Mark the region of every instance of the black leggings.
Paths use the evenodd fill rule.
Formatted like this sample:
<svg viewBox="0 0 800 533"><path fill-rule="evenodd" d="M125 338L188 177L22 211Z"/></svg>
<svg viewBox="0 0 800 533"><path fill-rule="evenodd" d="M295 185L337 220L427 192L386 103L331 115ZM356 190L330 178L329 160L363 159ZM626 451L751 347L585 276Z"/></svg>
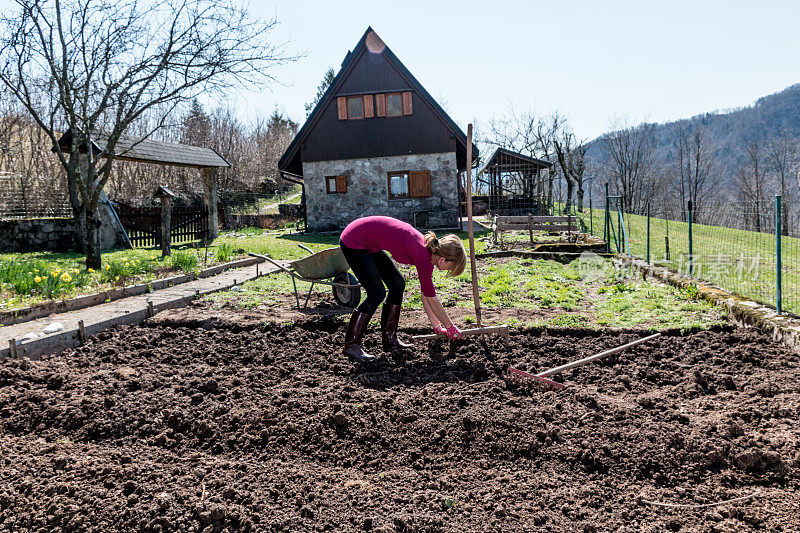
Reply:
<svg viewBox="0 0 800 533"><path fill-rule="evenodd" d="M358 307L358 311L367 314L372 315L385 297L387 305L401 305L405 284L405 280L393 261L384 250L376 253L371 253L363 249L352 249L340 242L342 251L355 276L367 293L367 297ZM388 295L384 287L384 283L388 289Z"/></svg>

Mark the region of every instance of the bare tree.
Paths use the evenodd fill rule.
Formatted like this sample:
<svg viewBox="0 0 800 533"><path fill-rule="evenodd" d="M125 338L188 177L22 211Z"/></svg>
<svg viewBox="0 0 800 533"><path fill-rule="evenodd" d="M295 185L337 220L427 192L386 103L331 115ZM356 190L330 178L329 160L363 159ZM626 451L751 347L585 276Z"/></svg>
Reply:
<svg viewBox="0 0 800 533"><path fill-rule="evenodd" d="M758 231L762 230L761 218L764 207L764 200L766 180L766 176L763 159L763 149L760 141L757 139L748 144L746 151L747 162L740 167L737 174L735 184L737 194L744 210L744 217L743 221L747 226Z"/></svg>
<svg viewBox="0 0 800 533"><path fill-rule="evenodd" d="M79 239L84 243L87 267L99 268L101 263L97 209L99 197L110 176L119 138L135 120L151 109L159 109L161 118L154 127L161 127L172 110L200 94L219 94L235 85L275 81L269 73L270 67L295 59L282 54L281 48L270 44L267 38L276 21L252 21L246 10L229 3L212 0L184 0L172 3L95 0L15 0L16 12L6 11L0 18L0 81L23 105L34 120L47 134L53 147L57 146L60 135L67 130L73 135L65 153L56 152L66 172ZM91 149L92 141L100 131L104 135L105 145L99 152Z"/></svg>
<svg viewBox="0 0 800 533"><path fill-rule="evenodd" d="M488 143L495 146L508 149L519 153L547 161L554 161L556 157L554 141L560 134L567 120L556 111L548 115L537 115L531 110L519 114L512 105L502 117L491 119L490 124L491 137ZM554 192L554 185L560 168L553 165L547 169L546 183L543 190L536 191L536 195L541 204L551 208L553 204Z"/></svg>
<svg viewBox="0 0 800 533"><path fill-rule="evenodd" d="M575 136L568 125L564 122L559 135L554 136L552 140L559 166L567 185L566 201L564 208L564 213L570 213L572 206L573 189L577 188L577 202L579 210L583 213L583 200L586 163L585 159L587 148L585 143L576 141Z"/></svg>
<svg viewBox="0 0 800 533"><path fill-rule="evenodd" d="M682 216L686 221L687 213L687 202L691 200L693 207L693 218L698 221L707 220L711 214L711 201L719 186L719 172L705 128L701 124L696 124L690 128L686 123L678 123L675 128L673 150L671 154L671 161L673 169L673 184L679 196Z"/></svg>
<svg viewBox="0 0 800 533"><path fill-rule="evenodd" d="M790 225L790 212L794 206L796 180L799 180L800 156L797 145L798 140L787 131L783 130L778 134L772 137L767 142L767 165L774 178L777 192L781 195L782 210L781 217L781 235L789 235Z"/></svg>
<svg viewBox="0 0 800 533"><path fill-rule="evenodd" d="M657 177L652 138L653 128L652 124L642 123L634 127L627 119L614 119L611 123L611 132L602 136L600 142L606 154L604 167L615 192L622 196L623 208L628 212L643 214L647 204L653 197L656 189Z"/></svg>

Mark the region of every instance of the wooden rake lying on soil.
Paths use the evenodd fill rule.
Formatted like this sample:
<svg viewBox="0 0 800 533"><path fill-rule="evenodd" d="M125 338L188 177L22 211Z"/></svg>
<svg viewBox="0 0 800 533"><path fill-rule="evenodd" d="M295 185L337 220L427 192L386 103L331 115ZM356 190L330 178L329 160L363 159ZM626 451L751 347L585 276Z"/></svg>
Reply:
<svg viewBox="0 0 800 533"><path fill-rule="evenodd" d="M564 388L563 384L548 379L548 377L553 376L570 369L576 368L645 342L659 337L662 333L657 333L647 337L604 351L588 357L553 368L537 374L533 374L511 367L507 368L506 378L513 383L547 389L560 390Z"/></svg>

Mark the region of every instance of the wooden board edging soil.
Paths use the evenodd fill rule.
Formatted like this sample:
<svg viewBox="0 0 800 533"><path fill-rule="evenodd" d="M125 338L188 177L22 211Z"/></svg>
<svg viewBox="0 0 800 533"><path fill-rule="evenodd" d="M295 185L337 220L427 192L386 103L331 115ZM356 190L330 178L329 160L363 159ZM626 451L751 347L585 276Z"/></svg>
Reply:
<svg viewBox="0 0 800 533"><path fill-rule="evenodd" d="M81 309L131 296L135 296L181 284L200 278L204 278L216 275L228 269L245 267L264 261L260 259L251 257L218 265L202 270L196 274L186 274L160 279L145 283L118 288L59 301L47 302L27 307L0 312L0 326L19 324L47 316L51 314Z"/></svg>
<svg viewBox="0 0 800 533"><path fill-rule="evenodd" d="M224 283L217 285L211 283L205 287L181 294L171 295L167 299L149 298L110 318L103 317L97 320L86 320L84 330L87 338L113 326L122 325L136 325L164 310L186 307L195 299L259 277L274 270L266 268L258 272L251 270L250 274L243 272L236 273L237 278L232 277ZM21 342L17 340L12 346L13 339L3 339L4 344L0 345L0 362L9 357L24 358L36 360L47 354L56 354L68 348L79 346L82 342L78 326L72 326L58 333Z"/></svg>

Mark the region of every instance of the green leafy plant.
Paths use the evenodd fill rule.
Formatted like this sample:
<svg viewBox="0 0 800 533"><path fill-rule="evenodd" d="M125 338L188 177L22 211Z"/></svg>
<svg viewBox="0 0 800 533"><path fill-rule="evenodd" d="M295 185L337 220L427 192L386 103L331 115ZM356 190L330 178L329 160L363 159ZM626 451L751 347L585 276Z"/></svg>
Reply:
<svg viewBox="0 0 800 533"><path fill-rule="evenodd" d="M188 273L194 270L197 266L199 262L197 255L191 252L176 252L171 257L172 265L185 273Z"/></svg>
<svg viewBox="0 0 800 533"><path fill-rule="evenodd" d="M226 242L222 242L217 246L215 253L216 260L219 262L226 262L230 261L232 257L236 256L236 250L234 246L230 243Z"/></svg>
<svg viewBox="0 0 800 533"><path fill-rule="evenodd" d="M699 290L696 284L692 283L680 289L680 293L682 297L688 300L694 301L699 299Z"/></svg>

